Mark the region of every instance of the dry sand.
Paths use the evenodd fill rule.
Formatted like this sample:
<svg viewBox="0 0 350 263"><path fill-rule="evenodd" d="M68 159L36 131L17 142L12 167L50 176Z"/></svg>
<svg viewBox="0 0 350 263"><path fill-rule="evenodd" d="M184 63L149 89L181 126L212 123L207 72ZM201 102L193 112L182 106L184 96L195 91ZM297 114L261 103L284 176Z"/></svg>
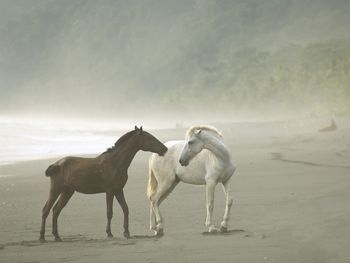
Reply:
<svg viewBox="0 0 350 263"><path fill-rule="evenodd" d="M230 228L232 232L228 235L203 235L205 215L205 188L180 183L160 207L165 219L165 236L161 238L151 237L152 233L149 229L149 203L145 195L147 182L147 161L150 153L138 153L129 170L129 179L125 191L130 211L130 234L139 236L128 239L122 238L122 212L115 201L112 229L115 239L107 239L105 232L106 217L105 196L75 194L59 218L59 229L63 242L55 243L51 235L51 213L47 223L47 242L42 244L38 242L42 206L46 200L49 188L49 179L44 176L44 170L53 160L30 161L0 167L0 262L197 262L350 262L350 119L337 119L338 131L322 133L317 130L327 125L330 120L307 120L288 122L239 124L221 126L225 139L234 154L238 167L233 180L234 205L231 214ZM215 206L214 210L216 222L220 222L224 208L224 196L219 185L216 190ZM184 129L155 131L162 140L183 138Z"/></svg>

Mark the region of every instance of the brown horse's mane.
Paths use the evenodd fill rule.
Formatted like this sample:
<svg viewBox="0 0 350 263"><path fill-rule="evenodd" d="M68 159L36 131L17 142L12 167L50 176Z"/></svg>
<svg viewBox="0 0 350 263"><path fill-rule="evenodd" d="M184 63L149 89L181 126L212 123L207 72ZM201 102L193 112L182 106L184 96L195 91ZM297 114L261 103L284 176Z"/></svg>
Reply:
<svg viewBox="0 0 350 263"><path fill-rule="evenodd" d="M125 134L117 140L113 146L108 148L107 149L106 151L101 154L108 153L114 150L126 141L134 134L135 130L134 130L132 131L131 131Z"/></svg>

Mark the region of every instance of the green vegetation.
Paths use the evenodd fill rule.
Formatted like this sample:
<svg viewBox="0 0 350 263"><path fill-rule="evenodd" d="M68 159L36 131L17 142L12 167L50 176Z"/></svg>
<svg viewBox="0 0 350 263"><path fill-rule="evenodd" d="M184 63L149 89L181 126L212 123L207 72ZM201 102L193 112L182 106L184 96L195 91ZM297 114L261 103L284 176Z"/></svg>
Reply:
<svg viewBox="0 0 350 263"><path fill-rule="evenodd" d="M350 114L350 40L338 41L334 40L315 44L310 44L304 47L297 45L292 45L274 52L266 52L255 49L243 49L223 57L214 65L204 67L194 75L192 80L173 90L168 94L163 94L165 103L175 103L179 100L182 108L194 102L193 98L202 98L194 106L194 108L206 107L210 105L211 109L218 111L223 110L252 110L265 113L275 110L300 111L307 111L311 114L329 113L334 114Z"/></svg>
<svg viewBox="0 0 350 263"><path fill-rule="evenodd" d="M175 112L206 110L210 112L253 112L268 114L278 111L303 111L312 114L348 114L350 110L350 69L350 2L346 0L186 0L101 0L49 0L2 0L0 4L0 91L0 112L8 112L32 109L37 112L62 113L78 114L93 109L96 114L107 113L113 116L124 115L127 111L131 115L162 111Z"/></svg>

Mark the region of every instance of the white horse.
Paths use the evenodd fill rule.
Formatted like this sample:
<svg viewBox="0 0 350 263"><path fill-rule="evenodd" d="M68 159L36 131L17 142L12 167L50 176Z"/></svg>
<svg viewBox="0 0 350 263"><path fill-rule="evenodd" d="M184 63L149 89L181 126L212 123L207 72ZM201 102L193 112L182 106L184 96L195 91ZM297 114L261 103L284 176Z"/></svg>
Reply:
<svg viewBox="0 0 350 263"><path fill-rule="evenodd" d="M163 220L159 208L160 203L164 200L180 181L190 184L199 185L206 185L207 216L205 224L208 228L208 232L218 231L212 221L212 217L214 202L214 196L215 188L218 183L222 183L224 192L226 196L226 205L222 223L219 231L227 232L230 209L233 203L230 187L230 181L235 169L229 148L223 142L221 133L215 127L209 126L196 126L190 128L186 133L186 140L176 141L170 141L164 144L169 148L167 152L162 158L153 153L149 161L149 178L147 194L151 202L150 217L150 228L155 231L155 235L163 235Z"/></svg>

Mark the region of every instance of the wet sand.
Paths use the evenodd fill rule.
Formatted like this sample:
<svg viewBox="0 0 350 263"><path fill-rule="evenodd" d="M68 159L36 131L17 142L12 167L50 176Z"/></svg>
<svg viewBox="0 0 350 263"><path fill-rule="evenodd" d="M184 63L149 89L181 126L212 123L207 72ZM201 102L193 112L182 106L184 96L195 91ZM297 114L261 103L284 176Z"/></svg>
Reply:
<svg viewBox="0 0 350 263"><path fill-rule="evenodd" d="M224 235L203 235L205 215L205 188L180 183L160 207L165 220L165 235L161 238L153 237L149 227L149 204L146 195L148 161L149 153L138 153L129 170L129 179L125 192L130 211L130 223L131 239L123 239L122 211L115 201L112 228L115 238L107 240L105 232L106 216L105 198L104 194L92 195L75 194L59 216L59 232L64 242L54 242L51 233L51 213L48 218L46 232L46 244L38 241L42 208L48 196L49 179L44 176L44 170L53 160L28 161L0 167L0 262L210 262L350 262L350 118L337 119L338 129L332 132L318 132L329 123L325 120L310 120L268 123L247 123L217 126L223 131L225 141L233 152L238 167L233 180L234 205L231 211L230 232ZM219 185L216 190L214 214L215 220L219 225L224 209L224 196ZM185 129L153 131L162 140L183 138Z"/></svg>

